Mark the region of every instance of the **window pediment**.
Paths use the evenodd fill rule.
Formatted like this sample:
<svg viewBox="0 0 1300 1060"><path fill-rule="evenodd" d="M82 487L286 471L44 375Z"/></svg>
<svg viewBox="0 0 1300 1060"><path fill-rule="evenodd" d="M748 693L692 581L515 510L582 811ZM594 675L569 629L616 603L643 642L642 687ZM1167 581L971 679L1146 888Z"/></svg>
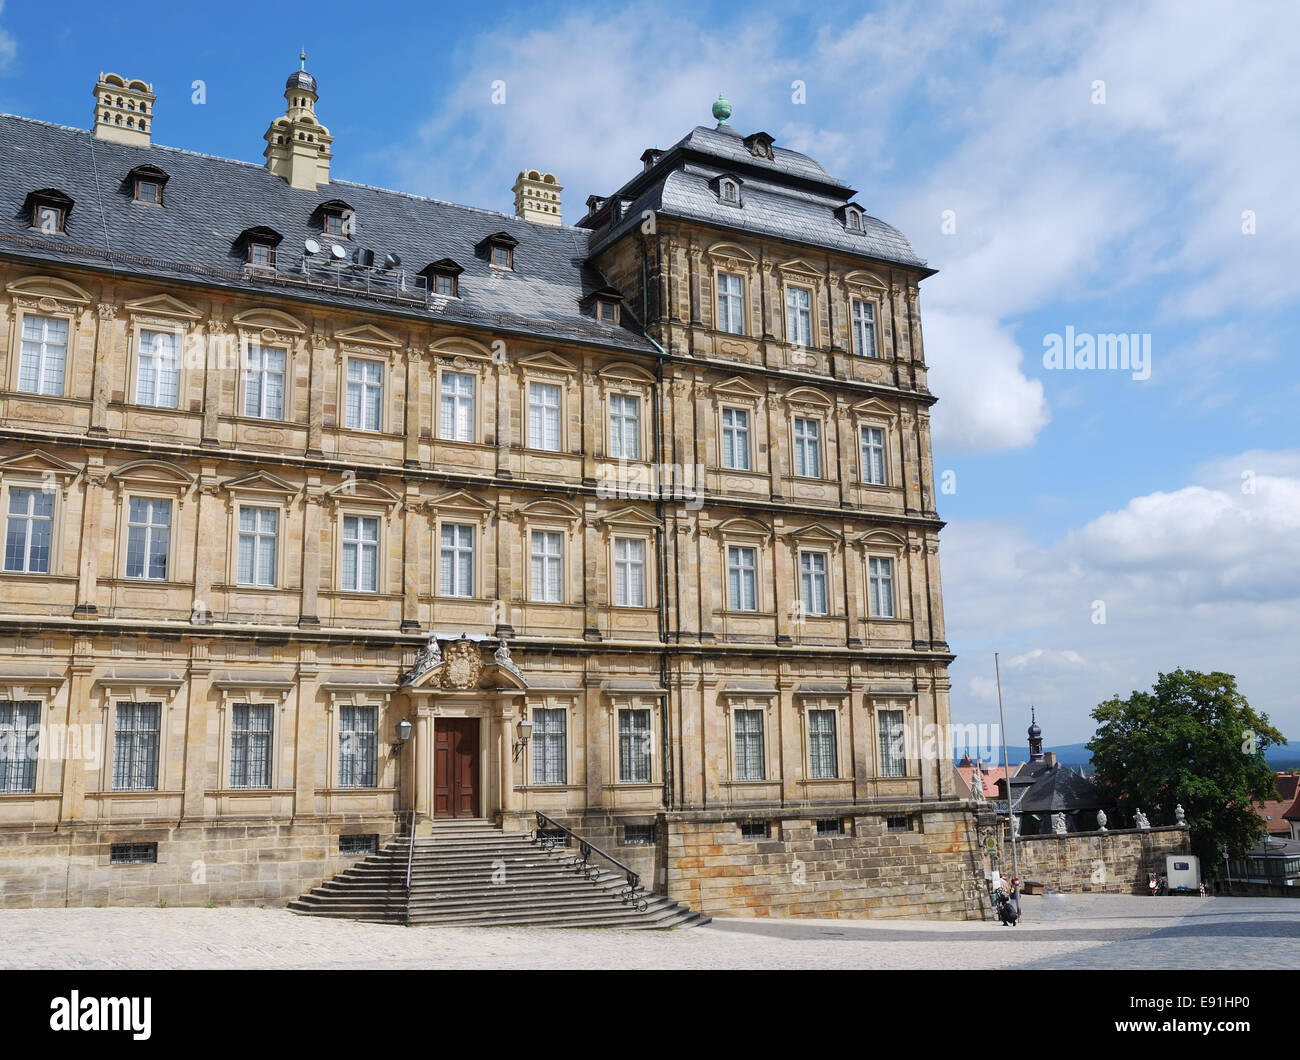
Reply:
<svg viewBox="0 0 1300 1060"><path fill-rule="evenodd" d="M865 546L895 550L905 550L908 546L906 539L895 532L883 529L875 529L864 534L857 539L858 543Z"/></svg>
<svg viewBox="0 0 1300 1060"><path fill-rule="evenodd" d="M222 484L222 488L232 493L246 493L275 495L287 497L296 495L299 491L297 487L267 472L261 470L230 480Z"/></svg>
<svg viewBox="0 0 1300 1060"><path fill-rule="evenodd" d="M649 372L638 366L621 362L606 366L598 372L599 377L605 381L614 383L626 381L649 385L654 384L654 378Z"/></svg>
<svg viewBox="0 0 1300 1060"><path fill-rule="evenodd" d="M163 489L178 492L186 491L195 482L194 477L178 466L164 461L141 460L129 463L111 472L108 477L123 487Z"/></svg>
<svg viewBox="0 0 1300 1060"><path fill-rule="evenodd" d="M763 397L763 393L739 376L736 376L714 385L711 389L714 393L725 397L741 399L755 403Z"/></svg>
<svg viewBox="0 0 1300 1060"><path fill-rule="evenodd" d="M76 284L58 277L39 275L32 275L12 282L5 287L12 296L36 300L45 299L52 299L59 302L86 305L92 301L91 295Z"/></svg>
<svg viewBox="0 0 1300 1060"><path fill-rule="evenodd" d="M737 244L729 242L718 242L707 248L706 254L714 258L730 263L743 263L747 265L756 265L757 261L749 251Z"/></svg>
<svg viewBox="0 0 1300 1060"><path fill-rule="evenodd" d="M577 368L571 362L549 351L546 351L520 359L517 363L521 368L544 372L560 372L568 374L576 374Z"/></svg>
<svg viewBox="0 0 1300 1060"><path fill-rule="evenodd" d="M560 519L571 522L576 522L582 520L582 513L576 508L562 501L546 500L536 500L520 508L520 513L530 519Z"/></svg>
<svg viewBox="0 0 1300 1060"><path fill-rule="evenodd" d="M661 527L662 523L632 506L628 506L602 516L596 521L606 526L648 530Z"/></svg>
<svg viewBox="0 0 1300 1060"><path fill-rule="evenodd" d="M844 276L844 281L849 284L873 288L876 292L883 293L887 288L887 283L874 273L866 270L854 270Z"/></svg>
<svg viewBox="0 0 1300 1060"><path fill-rule="evenodd" d="M831 408L834 403L827 395L812 387L798 387L786 394L784 399L788 404L808 406L823 410Z"/></svg>
<svg viewBox="0 0 1300 1060"><path fill-rule="evenodd" d="M810 280L821 280L825 274L813 264L804 259L794 259L779 263L774 267L791 278L804 278Z"/></svg>
<svg viewBox="0 0 1300 1060"><path fill-rule="evenodd" d="M326 502L335 506L343 506L354 504L392 508L401 500L397 494L378 483L350 478L327 490L325 494Z"/></svg>
<svg viewBox="0 0 1300 1060"><path fill-rule="evenodd" d="M0 480L7 476L39 479L44 482L52 478L59 483L60 488L64 491L80 472L79 468L58 458L38 449L0 462Z"/></svg>
<svg viewBox="0 0 1300 1060"><path fill-rule="evenodd" d="M851 406L851 411L858 416L867 416L882 417L892 419L896 417L896 411L884 402L877 399L871 398Z"/></svg>
<svg viewBox="0 0 1300 1060"><path fill-rule="evenodd" d="M305 326L293 316L275 309L265 308L255 308L233 316L232 321L240 330L248 332L257 331L269 331L273 333L286 332L297 335L305 334L306 330ZM266 341L274 341L274 334Z"/></svg>
<svg viewBox="0 0 1300 1060"><path fill-rule="evenodd" d="M185 302L166 294L161 294L127 302L124 307L127 312L134 315L163 317L186 321L195 322L202 318L202 313Z"/></svg>
<svg viewBox="0 0 1300 1060"><path fill-rule="evenodd" d="M431 355L446 358L467 358L475 360L489 360L492 356L492 350L485 345L471 338L460 336L454 336L441 339L429 344L426 348Z"/></svg>
<svg viewBox="0 0 1300 1060"><path fill-rule="evenodd" d="M827 527L822 524L812 524L807 526L786 531L786 535L801 544L837 544L842 541L842 535Z"/></svg>
<svg viewBox="0 0 1300 1060"><path fill-rule="evenodd" d="M745 538L767 542L772 536L772 528L754 520L738 517L725 521L712 528L712 534L717 537L729 539L734 538Z"/></svg>
<svg viewBox="0 0 1300 1060"><path fill-rule="evenodd" d="M430 500L425 507L432 515L448 514L463 518L469 518L479 522L484 522L495 513L495 508L463 490L458 490Z"/></svg>
<svg viewBox="0 0 1300 1060"><path fill-rule="evenodd" d="M371 324L365 324L360 326L334 332L333 337L336 342L365 346L379 347L391 350L401 349L402 345L401 341L390 333L383 329Z"/></svg>

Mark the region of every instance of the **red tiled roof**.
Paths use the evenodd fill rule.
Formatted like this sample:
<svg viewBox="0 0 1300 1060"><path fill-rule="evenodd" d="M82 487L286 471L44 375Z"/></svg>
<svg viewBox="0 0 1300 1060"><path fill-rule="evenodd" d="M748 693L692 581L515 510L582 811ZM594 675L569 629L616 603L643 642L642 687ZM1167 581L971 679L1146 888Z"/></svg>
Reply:
<svg viewBox="0 0 1300 1060"><path fill-rule="evenodd" d="M986 798L994 798L996 782L1004 778L1008 772L1013 776L1018 766L1008 768L1000 766L990 767L981 765L981 770L984 780L984 793ZM954 767L968 792L973 792L972 783L974 765L959 764Z"/></svg>
<svg viewBox="0 0 1300 1060"><path fill-rule="evenodd" d="M1288 818L1300 818L1300 774L1292 774L1278 773L1275 778L1279 798L1272 800L1268 800L1257 805L1257 809L1261 816L1265 818L1269 835L1290 836L1290 827L1287 822Z"/></svg>

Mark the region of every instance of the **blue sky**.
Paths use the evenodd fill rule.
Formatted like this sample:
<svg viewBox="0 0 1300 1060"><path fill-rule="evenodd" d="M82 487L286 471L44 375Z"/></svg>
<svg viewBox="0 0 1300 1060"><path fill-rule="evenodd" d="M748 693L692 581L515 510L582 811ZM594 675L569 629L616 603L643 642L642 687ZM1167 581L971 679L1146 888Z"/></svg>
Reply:
<svg viewBox="0 0 1300 1060"><path fill-rule="evenodd" d="M351 4L277 5L62 5L58 27L39 4L0 7L0 110L86 128L93 84L100 69L152 81L157 95L156 142L260 162L265 126L283 110L282 84L303 45L322 90L318 113L335 137L335 175L508 212L514 175L524 166L553 170L565 186L566 220L576 219L588 194L609 192L632 173L645 146L666 146L702 122L720 89L735 105L732 124L812 155L857 189L864 208L903 229L940 273L922 285L922 312L934 391L935 469L954 472L955 491L940 497L948 638L960 656L952 671L954 721L996 720L991 652L999 650L1013 741L1036 703L1050 743L1088 738L1088 711L1103 697L1149 686L1157 672L1180 666L1234 671L1251 702L1300 738L1300 438L1296 427L1300 220L1299 8L1265 1L1245 8L1203 1L1048 5L936 2L870 4L659 4L652 18L634 6L389 4L370 13ZM1048 370L1043 364L1044 336L1074 332L1150 335L1151 378L1115 371ZM490 102L495 80L505 81L506 103ZM194 81L203 81L205 102L192 103Z"/></svg>

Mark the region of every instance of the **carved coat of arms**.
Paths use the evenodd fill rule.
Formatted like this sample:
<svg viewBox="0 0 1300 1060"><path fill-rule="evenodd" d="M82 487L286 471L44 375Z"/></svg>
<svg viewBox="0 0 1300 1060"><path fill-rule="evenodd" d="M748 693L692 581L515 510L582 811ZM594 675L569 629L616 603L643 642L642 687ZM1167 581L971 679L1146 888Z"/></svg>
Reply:
<svg viewBox="0 0 1300 1060"><path fill-rule="evenodd" d="M480 651L476 644L466 639L462 639L452 643L444 652L445 664L443 675L443 686L460 689L477 688L482 669L482 661Z"/></svg>

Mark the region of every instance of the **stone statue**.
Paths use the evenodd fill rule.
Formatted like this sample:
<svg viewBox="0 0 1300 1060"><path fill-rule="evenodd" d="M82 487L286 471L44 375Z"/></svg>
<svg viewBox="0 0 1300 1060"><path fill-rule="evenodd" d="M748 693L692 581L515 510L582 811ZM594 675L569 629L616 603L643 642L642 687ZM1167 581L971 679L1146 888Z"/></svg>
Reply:
<svg viewBox="0 0 1300 1060"><path fill-rule="evenodd" d="M1010 823L1012 835L1018 837L1020 833L1020 823L1019 816L1014 813L1010 815Z"/></svg>
<svg viewBox="0 0 1300 1060"><path fill-rule="evenodd" d="M428 636L425 647L417 657L413 666L403 677L403 683L411 683L429 670L441 665L444 661L435 631L431 631Z"/></svg>
<svg viewBox="0 0 1300 1060"><path fill-rule="evenodd" d="M1186 826L1185 810L1180 803L1176 805L1174 813L1175 819L1175 824L1179 826Z"/></svg>
<svg viewBox="0 0 1300 1060"><path fill-rule="evenodd" d="M1107 816L1104 810L1098 810L1096 817L1097 819L1097 828L1099 832L1107 832Z"/></svg>
<svg viewBox="0 0 1300 1060"><path fill-rule="evenodd" d="M518 667L511 657L507 639L502 634L499 638L499 645L494 653L494 661L497 666L505 668L517 674L519 673Z"/></svg>
<svg viewBox="0 0 1300 1060"><path fill-rule="evenodd" d="M1063 835L1067 833L1067 829L1065 816L1062 812L1058 812L1052 815L1052 821L1053 833L1059 835Z"/></svg>
<svg viewBox="0 0 1300 1060"><path fill-rule="evenodd" d="M979 762L975 762L972 777L972 788L973 794L977 800L983 800L985 796L985 792L983 776Z"/></svg>
<svg viewBox="0 0 1300 1060"><path fill-rule="evenodd" d="M1136 810L1135 816L1136 822L1136 827L1140 830L1149 830L1151 826L1146 816L1139 807Z"/></svg>

